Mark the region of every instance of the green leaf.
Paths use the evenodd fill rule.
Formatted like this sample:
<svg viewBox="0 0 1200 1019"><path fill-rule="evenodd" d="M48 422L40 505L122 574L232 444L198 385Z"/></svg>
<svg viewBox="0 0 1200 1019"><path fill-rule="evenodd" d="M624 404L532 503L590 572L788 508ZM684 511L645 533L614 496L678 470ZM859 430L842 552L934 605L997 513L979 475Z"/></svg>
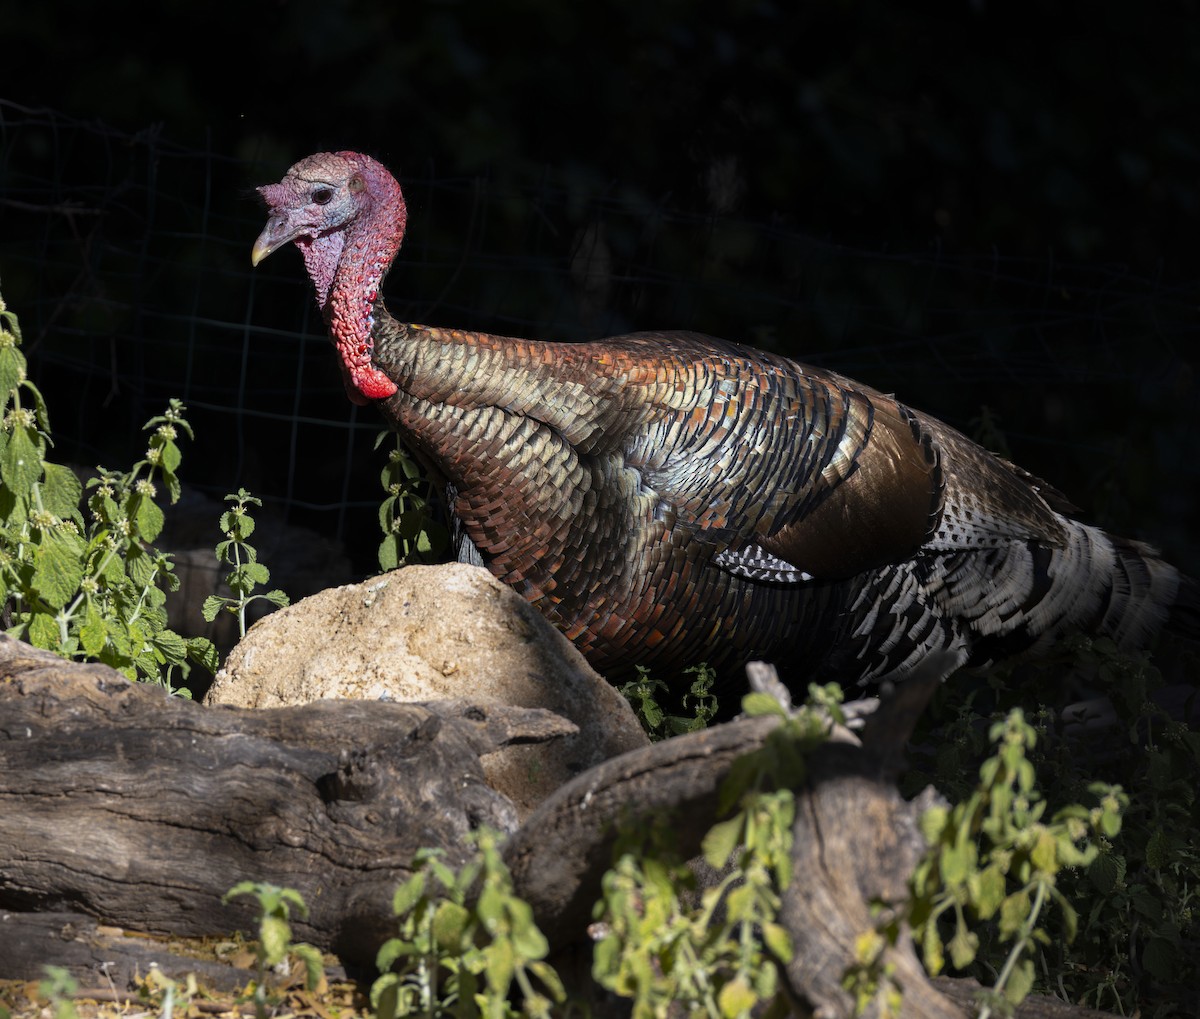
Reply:
<svg viewBox="0 0 1200 1019"><path fill-rule="evenodd" d="M1030 913L1031 905L1027 890L1023 889L1008 896L1002 904L1000 912L1000 925L1001 935L1010 936L1020 930Z"/></svg>
<svg viewBox="0 0 1200 1019"><path fill-rule="evenodd" d="M280 589L274 589L260 596L278 607L286 607L290 605L290 597Z"/></svg>
<svg viewBox="0 0 1200 1019"><path fill-rule="evenodd" d="M935 920L931 919L925 925L922 938L922 950L923 960L930 975L937 976L943 968L945 963L942 940Z"/></svg>
<svg viewBox="0 0 1200 1019"><path fill-rule="evenodd" d="M620 968L621 956L621 946L618 938L611 934L604 937L594 945L592 961L592 976L600 985L610 990L616 990L614 983Z"/></svg>
<svg viewBox="0 0 1200 1019"><path fill-rule="evenodd" d="M477 900L475 908L480 919L488 930L494 933L499 930L505 918L505 914L503 897L499 889L493 884L486 884Z"/></svg>
<svg viewBox="0 0 1200 1019"><path fill-rule="evenodd" d="M28 641L36 647L55 651L59 649L61 637L59 626L54 616L43 612L36 612L30 620L28 631Z"/></svg>
<svg viewBox="0 0 1200 1019"><path fill-rule="evenodd" d="M109 495L97 493L89 499L89 507L103 522L111 524L120 516L120 509L115 500Z"/></svg>
<svg viewBox="0 0 1200 1019"><path fill-rule="evenodd" d="M727 915L730 920L754 923L757 919L755 908L755 891L753 887L747 884L740 884L732 888L726 899L726 905Z"/></svg>
<svg viewBox="0 0 1200 1019"><path fill-rule="evenodd" d="M1159 980L1169 981L1176 977L1179 964L1179 949L1168 940L1160 937L1153 937L1147 943L1142 954L1142 964L1146 971Z"/></svg>
<svg viewBox="0 0 1200 1019"><path fill-rule="evenodd" d="M35 415L38 427L46 434L50 433L48 410L43 396L35 386L30 383L25 386L26 391L33 398ZM44 442L40 437L36 440L44 457Z"/></svg>
<svg viewBox="0 0 1200 1019"><path fill-rule="evenodd" d="M179 635L168 629L163 629L154 636L152 643L161 652L168 662L175 664L182 664L187 658L188 649L186 643Z"/></svg>
<svg viewBox="0 0 1200 1019"><path fill-rule="evenodd" d="M87 656L94 658L100 654L107 640L107 628L104 620L95 604L89 600L85 610L84 621L79 630L79 637L82 649Z"/></svg>
<svg viewBox="0 0 1200 1019"><path fill-rule="evenodd" d="M307 918L309 914L307 905L304 900L302 895L298 890L288 887L281 887L277 891L280 906L284 915L288 915L289 905L294 907L300 917Z"/></svg>
<svg viewBox="0 0 1200 1019"><path fill-rule="evenodd" d="M210 595L203 601L201 612L203 617L206 622L212 622L221 610L227 603L227 599L214 595Z"/></svg>
<svg viewBox="0 0 1200 1019"><path fill-rule="evenodd" d="M1063 925L1063 934L1068 943L1075 941L1078 929L1078 915L1076 910L1064 896L1056 892L1055 897L1060 909Z"/></svg>
<svg viewBox="0 0 1200 1019"><path fill-rule="evenodd" d="M531 962L528 967L529 971L536 976L550 993L553 1000L560 1003L565 1001L566 995L565 987L557 972L550 964L540 960Z"/></svg>
<svg viewBox="0 0 1200 1019"><path fill-rule="evenodd" d="M962 837L960 832L960 837L953 846L946 847L941 854L941 866L944 882L950 886L959 885L966 881L975 868L977 861L977 851L974 843Z"/></svg>
<svg viewBox="0 0 1200 1019"><path fill-rule="evenodd" d="M1164 906L1159 896L1150 890L1147 886L1138 884L1131 887L1129 899L1135 911L1156 925L1162 920Z"/></svg>
<svg viewBox="0 0 1200 1019"><path fill-rule="evenodd" d="M424 894L426 883L426 875L424 871L418 871L396 889L393 898L393 913L398 917L402 917L409 913L416 905Z"/></svg>
<svg viewBox="0 0 1200 1019"><path fill-rule="evenodd" d="M921 816L919 823L921 833L926 843L931 846L939 842L949 820L949 808L939 805L927 809Z"/></svg>
<svg viewBox="0 0 1200 1019"><path fill-rule="evenodd" d="M515 972L515 957L512 944L507 938L500 938L485 947L487 985L493 993L501 995L507 994Z"/></svg>
<svg viewBox="0 0 1200 1019"><path fill-rule="evenodd" d="M268 915L262 917L260 925L260 941L267 965L275 966L285 958L291 935L290 927L286 920L278 916Z"/></svg>
<svg viewBox="0 0 1200 1019"><path fill-rule="evenodd" d="M753 692L744 696L742 700L742 707L743 713L751 717L768 716L774 715L783 718L787 717L786 713L778 700L768 694L760 692Z"/></svg>
<svg viewBox="0 0 1200 1019"><path fill-rule="evenodd" d="M1045 874L1052 875L1058 871L1058 851L1057 840L1049 830L1044 828L1039 828L1036 842L1031 852L1031 859L1034 866Z"/></svg>
<svg viewBox="0 0 1200 1019"><path fill-rule="evenodd" d="M739 843L744 825L744 816L736 815L731 818L713 825L703 838L701 848L706 862L717 871L723 869Z"/></svg>
<svg viewBox="0 0 1200 1019"><path fill-rule="evenodd" d="M144 540L153 542L161 532L165 522L163 511L159 507L149 496L136 496L135 521L140 533Z"/></svg>
<svg viewBox="0 0 1200 1019"><path fill-rule="evenodd" d="M27 504L24 497L19 498L5 485L0 485L0 519L10 531L15 532L19 531L27 519ZM0 460L3 456L2 448L5 435L0 429Z"/></svg>
<svg viewBox="0 0 1200 1019"><path fill-rule="evenodd" d="M423 861L428 870L439 882L444 888L449 889L454 888L456 881L456 876L453 870L444 863L441 858L442 853L432 852Z"/></svg>
<svg viewBox="0 0 1200 1019"><path fill-rule="evenodd" d="M386 974L398 960L414 953L416 949L412 943L404 941L398 938L389 938L378 950L376 960L376 968Z"/></svg>
<svg viewBox="0 0 1200 1019"><path fill-rule="evenodd" d="M166 484L170 503L173 505L179 501L182 489L177 476L174 472L164 470L161 475L162 481Z"/></svg>
<svg viewBox="0 0 1200 1019"><path fill-rule="evenodd" d="M465 935L471 922L471 913L461 905L449 900L443 900L437 904L433 919L433 932L435 940L439 947L448 953L461 951L464 946Z"/></svg>
<svg viewBox="0 0 1200 1019"><path fill-rule="evenodd" d="M401 975L386 973L375 981L371 988L370 999L371 1006L375 1011L377 1019L395 1019L399 1016L408 1012L401 1013L399 1006L399 995L401 988ZM381 963L379 967L382 971L383 967Z"/></svg>
<svg viewBox="0 0 1200 1019"><path fill-rule="evenodd" d="M0 408L6 403L12 390L16 388L25 375L26 371L26 364L24 356L18 348L9 341L0 346Z"/></svg>
<svg viewBox="0 0 1200 1019"><path fill-rule="evenodd" d="M515 950L523 960L543 959L549 950L548 941L535 923L530 905L521 899L509 896L507 902L511 928L511 936Z"/></svg>
<svg viewBox="0 0 1200 1019"><path fill-rule="evenodd" d="M80 519L79 506L83 489L78 477L71 469L58 464L45 463L45 474L41 487L41 495L44 508L61 519Z"/></svg>
<svg viewBox="0 0 1200 1019"><path fill-rule="evenodd" d="M42 539L34 554L34 570L33 584L46 602L55 609L62 609L76 593L84 574L84 561L85 545L78 536L68 530L43 532Z"/></svg>
<svg viewBox="0 0 1200 1019"><path fill-rule="evenodd" d="M735 1019L739 1016L748 1014L757 1003L758 999L753 990L740 978L736 978L722 987L718 995L718 1006L722 1015L726 1019Z"/></svg>
<svg viewBox="0 0 1200 1019"><path fill-rule="evenodd" d="M1100 826L1103 833L1110 838L1116 837L1119 833L1121 829L1122 820L1119 812L1106 810L1102 813Z"/></svg>
<svg viewBox="0 0 1200 1019"><path fill-rule="evenodd" d="M1124 861L1115 854L1105 853L1095 857L1087 871L1088 878L1099 891L1105 894L1112 892L1123 875L1124 869L1118 861Z"/></svg>
<svg viewBox="0 0 1200 1019"><path fill-rule="evenodd" d="M513 932L511 939L516 956L525 966L536 965L548 955L550 949L549 942L536 925L530 925Z"/></svg>
<svg viewBox="0 0 1200 1019"><path fill-rule="evenodd" d="M398 568L400 560L399 539L397 535L389 533L380 544L377 555L381 571L386 572Z"/></svg>
<svg viewBox="0 0 1200 1019"><path fill-rule="evenodd" d="M176 443L171 440L166 440L160 448L160 465L164 470L173 474L178 471L182 459L182 455Z"/></svg>
<svg viewBox="0 0 1200 1019"><path fill-rule="evenodd" d="M791 935L786 928L775 922L763 922L762 927L762 935L765 944L775 957L785 964L792 960L794 953L794 947Z"/></svg>
<svg viewBox="0 0 1200 1019"><path fill-rule="evenodd" d="M257 562L249 562L244 564L236 571L249 587L264 585L270 582L270 573L267 567Z"/></svg>
<svg viewBox="0 0 1200 1019"><path fill-rule="evenodd" d="M219 667L218 651L210 639L202 637L187 638L188 658L201 666L211 673L215 674Z"/></svg>
<svg viewBox="0 0 1200 1019"><path fill-rule="evenodd" d="M42 460L43 450L41 441L35 429L31 427L15 427L11 433L0 457L0 476L16 497L28 497L33 485L41 476L43 468Z"/></svg>
<svg viewBox="0 0 1200 1019"><path fill-rule="evenodd" d="M988 919L995 914L1003 902L1006 888L1005 875L998 864L993 863L973 877L969 882L976 912L980 919Z"/></svg>
<svg viewBox="0 0 1200 1019"><path fill-rule="evenodd" d="M959 923L956 928L955 934L947 944L952 964L957 969L962 970L969 966L975 959L979 946L979 939L977 935L966 927L964 923Z"/></svg>
<svg viewBox="0 0 1200 1019"><path fill-rule="evenodd" d="M305 967L305 988L310 991L317 989L324 974L324 969L321 954L314 946L306 944L292 945L291 952L302 961Z"/></svg>
<svg viewBox="0 0 1200 1019"><path fill-rule="evenodd" d="M126 573L130 580L140 589L145 589L152 585L156 573L153 558L147 554L135 543L128 546L124 563Z"/></svg>
<svg viewBox="0 0 1200 1019"><path fill-rule="evenodd" d="M1003 990L1003 995L1006 1000L1014 1005L1018 1004L1026 998L1033 987L1035 972L1033 961L1028 958L1023 958L1015 965Z"/></svg>
<svg viewBox="0 0 1200 1019"><path fill-rule="evenodd" d="M1170 842L1162 828L1156 828L1151 835L1146 844L1145 851L1145 859L1148 866L1158 869L1166 867L1171 861Z"/></svg>
<svg viewBox="0 0 1200 1019"><path fill-rule="evenodd" d="M224 530L231 531L238 540L244 541L254 533L256 526L255 519L244 513L229 512L222 517L222 523L228 517L230 522L228 527L223 527Z"/></svg>

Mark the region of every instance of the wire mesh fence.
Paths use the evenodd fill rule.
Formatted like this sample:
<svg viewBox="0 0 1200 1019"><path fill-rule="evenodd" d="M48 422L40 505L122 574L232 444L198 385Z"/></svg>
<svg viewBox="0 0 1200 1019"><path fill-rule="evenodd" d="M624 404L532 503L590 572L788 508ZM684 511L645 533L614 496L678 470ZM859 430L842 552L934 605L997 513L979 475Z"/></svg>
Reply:
<svg viewBox="0 0 1200 1019"><path fill-rule="evenodd" d="M853 247L807 233L795 211L762 220L690 212L629 185L549 170L534 180L453 179L416 163L394 166L409 203L409 237L384 290L390 310L402 319L542 338L589 339L640 328L695 329L797 356L869 382L999 445L1117 530L1160 544L1185 567L1197 568L1195 360L1199 292L1192 267L1164 266L1152 277L1117 266L979 253ZM48 400L58 457L85 465L127 463L141 454L140 426L174 395L186 402L197 437L185 452L183 480L212 498L245 485L264 500L272 517L343 543L358 574L372 570L382 456L372 450L378 419L347 401L297 256L282 253L252 271L248 251L264 220L252 187L274 180L303 152L256 160L176 142L159 126L128 134L101 123L0 101L0 290L22 320L32 374Z"/></svg>

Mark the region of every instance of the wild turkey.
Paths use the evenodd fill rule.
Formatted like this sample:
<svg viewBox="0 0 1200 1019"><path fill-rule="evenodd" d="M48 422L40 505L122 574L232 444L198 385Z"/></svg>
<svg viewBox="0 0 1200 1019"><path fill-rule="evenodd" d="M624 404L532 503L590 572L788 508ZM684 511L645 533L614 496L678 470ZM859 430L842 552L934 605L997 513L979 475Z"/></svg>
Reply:
<svg viewBox="0 0 1200 1019"><path fill-rule="evenodd" d="M704 661L724 671L756 657L776 662L793 681L808 676L864 683L885 675L902 677L933 650L952 664L985 664L1002 657L1042 651L1073 627L1109 635L1125 647L1144 643L1175 613L1183 629L1196 629L1196 587L1148 547L1079 523L1060 494L947 426L874 389L785 358L694 333L656 331L579 344L540 342L397 322L379 299L379 289L405 234L406 210L400 187L381 163L359 153L314 154L293 166L280 183L259 188L270 216L252 251L254 265L289 241L299 247L340 359L346 392L359 405L372 401L418 455L447 482L467 552L537 606L610 679L641 663L662 677Z"/></svg>

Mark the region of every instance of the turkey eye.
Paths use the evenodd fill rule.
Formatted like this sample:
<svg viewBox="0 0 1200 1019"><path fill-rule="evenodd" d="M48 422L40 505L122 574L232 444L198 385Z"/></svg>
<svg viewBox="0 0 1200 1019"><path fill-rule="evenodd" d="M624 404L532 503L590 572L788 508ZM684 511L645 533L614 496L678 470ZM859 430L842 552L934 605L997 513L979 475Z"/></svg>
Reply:
<svg viewBox="0 0 1200 1019"><path fill-rule="evenodd" d="M328 204L333 197L333 193L332 189L326 188L320 188L313 192L312 198L315 203L322 206Z"/></svg>

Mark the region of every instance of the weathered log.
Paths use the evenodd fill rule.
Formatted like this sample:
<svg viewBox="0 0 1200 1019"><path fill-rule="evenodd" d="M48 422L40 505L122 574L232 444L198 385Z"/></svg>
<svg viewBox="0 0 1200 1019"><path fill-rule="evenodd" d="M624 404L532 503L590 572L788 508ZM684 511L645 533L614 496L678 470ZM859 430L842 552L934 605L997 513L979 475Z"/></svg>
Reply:
<svg viewBox="0 0 1200 1019"><path fill-rule="evenodd" d="M41 976L44 963L64 967L83 980L85 987L102 986L128 990L155 969L164 977L180 982L192 974L208 991L231 994L239 992L258 975L252 961L242 966L233 961L217 961L164 937L151 937L104 925L83 914L58 912L22 913L0 909L0 979L7 979L9 974L18 974L21 980ZM325 975L331 981L345 974L330 969Z"/></svg>
<svg viewBox="0 0 1200 1019"><path fill-rule="evenodd" d="M555 945L567 954L581 946L611 853L618 820L670 815L681 852L692 853L714 818L718 790L735 759L760 747L779 720L746 719L623 755L590 770L554 792L518 831L512 806L484 784L478 757L499 747L571 732L570 724L546 712L449 701L427 705L345 701L276 709L206 708L124 680L103 666L73 665L0 636L0 977L33 978L44 961L65 964L79 975L99 977L101 960L137 969L147 953L222 987L221 977L145 939L129 938L90 922L186 937L255 931L255 911L246 899L222 906L221 895L239 879L260 880L299 889L311 908L308 918L293 917L295 935L371 972L375 948L392 930L391 891L405 876L416 848L440 845L452 866L465 859L464 835L482 822L511 833L505 852L517 886ZM809 756L807 781L798 791L794 878L781 912L798 948L786 974L801 1013L848 1017L853 1008L839 981L853 957L855 937L873 926L870 902L899 902L921 843L914 824L922 805L902 802L890 781L897 754L931 684L886 699L859 741L845 730ZM903 1016L965 1016L970 990L961 982L929 981L903 937L886 958L904 992ZM1017 1015L1083 1017L1093 1012L1031 999Z"/></svg>
<svg viewBox="0 0 1200 1019"><path fill-rule="evenodd" d="M516 742L546 739L574 731L573 725L547 712L494 705L328 702L271 710L209 708L124 679L103 665L75 665L0 636L0 911L76 911L141 932L199 936L256 930L255 906L246 898L222 905L222 895L239 880L260 880L294 888L303 895L311 914L294 920L295 937L336 953L347 963L371 965L378 945L395 928L389 913L392 890L406 877L413 853L421 847L442 847L452 865L466 858L465 834L484 823L506 832L517 824L511 803L485 785L479 755ZM0 924L0 977L11 954Z"/></svg>

